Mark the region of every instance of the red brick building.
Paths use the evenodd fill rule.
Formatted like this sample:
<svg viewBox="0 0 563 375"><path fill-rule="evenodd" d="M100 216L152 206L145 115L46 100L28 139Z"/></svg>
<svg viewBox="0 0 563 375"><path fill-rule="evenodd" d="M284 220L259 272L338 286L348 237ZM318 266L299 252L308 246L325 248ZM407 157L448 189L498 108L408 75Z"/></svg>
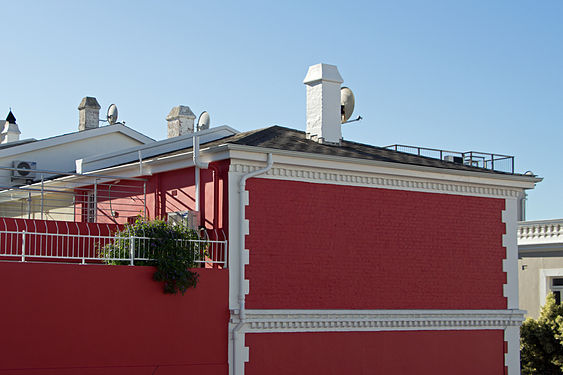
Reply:
<svg viewBox="0 0 563 375"><path fill-rule="evenodd" d="M143 147L143 160L135 160L136 150L83 162L87 172L89 163L100 173L145 178L145 214L150 218L198 208L202 225L228 240L227 266L203 269L201 285L184 296L164 296L148 281L146 267L2 264L3 274L16 279L25 273L23 284L0 291L13 306L35 296L24 280L47 280L40 288L57 304L54 311L80 313L112 323L113 333L71 321L78 332L61 334L49 324L68 324L67 317L49 313L49 322L31 319L50 307L45 301L26 303L33 311L22 315L34 321L29 338L42 356L20 372L25 359L9 358L10 367L0 367L0 373L73 373L73 368L88 368L89 373L222 374L438 374L519 374L519 326L524 315L518 308L516 223L522 194L540 180L535 177L500 171L467 159L451 161L414 154L341 140L339 101L335 112L329 108L342 81L335 67L320 65L311 68L306 80L308 87L308 123L306 132L275 126L239 134L225 127L201 132L200 151L193 152L191 134L176 137L182 145L163 152L157 145ZM108 297L92 288L92 282L110 288L118 284L135 293ZM69 359L57 353L71 350L70 339L94 356L75 354ZM127 222L127 216L97 214L97 222ZM17 307L4 317L26 324ZM2 347L18 354L22 340ZM72 291L64 276L74 278L81 291ZM18 330L12 326L7 337L16 340ZM42 366L46 358L57 355L61 358ZM166 329L141 329L162 323ZM67 293L74 293L79 297L70 300ZM78 209L76 219L85 220Z"/></svg>

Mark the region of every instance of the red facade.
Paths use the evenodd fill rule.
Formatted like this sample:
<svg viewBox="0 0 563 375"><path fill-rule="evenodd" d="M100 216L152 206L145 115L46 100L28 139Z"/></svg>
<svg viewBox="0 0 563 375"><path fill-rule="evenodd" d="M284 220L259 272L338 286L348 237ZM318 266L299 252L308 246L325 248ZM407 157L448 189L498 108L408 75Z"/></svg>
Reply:
<svg viewBox="0 0 563 375"><path fill-rule="evenodd" d="M26 264L1 262L0 267L0 287L2 324L0 342L0 374L32 374L36 375L67 374L164 374L171 375L191 373L214 375L227 374L228 273L222 270L196 269L200 276L197 288L189 290L185 295L163 295L161 286L152 280L153 267L137 267L92 265L88 266L61 264Z"/></svg>
<svg viewBox="0 0 563 375"><path fill-rule="evenodd" d="M246 366L246 375L272 374L326 374L330 375L351 374L363 375L414 374L498 375L504 372L503 344L503 330L477 330L475 331L434 331L364 332L281 333L275 334L270 333L248 334L246 340L250 350L250 359Z"/></svg>
<svg viewBox="0 0 563 375"><path fill-rule="evenodd" d="M277 310L327 311L352 310L400 310L412 315L417 310L507 310L503 287L508 281L502 265L507 253L503 244L505 199L284 180L280 178L250 178L246 184L250 202L244 210L250 227L243 246L250 251L244 277L250 283L245 308L262 311ZM232 303L237 286L229 283L234 269L199 269L200 284L184 296L163 295L160 285L151 280L152 269L144 267L0 263L3 329L0 351L0 374L210 374L229 374L228 351L236 352L229 316L239 307ZM249 361L242 365L247 374L454 374L502 374L505 370L505 340L502 329L445 329L339 330L288 332L244 332L244 345L249 351ZM146 178L146 216L164 218L167 213L195 209L194 167L156 173ZM230 159L211 163L209 169L201 171L202 192L200 201L202 224L229 239L229 211L239 203L238 189L229 197ZM101 223L127 223L128 215L98 217ZM133 196L113 197L110 212L126 205ZM233 233L229 247L231 260L241 255ZM99 202L102 211L110 202Z"/></svg>
<svg viewBox="0 0 563 375"><path fill-rule="evenodd" d="M245 273L251 284L246 306L252 309L505 309L507 303L502 290L507 278L501 266L506 253L501 240L506 228L500 219L505 200L454 195L262 179L252 179L247 184L250 196L250 204L245 211L250 223L250 233L245 241L250 253L250 261Z"/></svg>

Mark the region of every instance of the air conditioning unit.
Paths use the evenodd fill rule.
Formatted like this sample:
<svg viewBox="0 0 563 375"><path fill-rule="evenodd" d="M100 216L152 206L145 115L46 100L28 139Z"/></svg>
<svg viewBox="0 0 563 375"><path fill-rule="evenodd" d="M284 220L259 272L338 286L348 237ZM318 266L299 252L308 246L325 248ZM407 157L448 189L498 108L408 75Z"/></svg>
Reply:
<svg viewBox="0 0 563 375"><path fill-rule="evenodd" d="M197 211L191 211L188 210L184 211L180 211L168 213L168 222L177 225L182 225L187 227L191 229L197 230L199 225L200 220L200 213Z"/></svg>
<svg viewBox="0 0 563 375"><path fill-rule="evenodd" d="M461 157L450 155L446 155L445 157L444 155L444 160L450 162L456 163L459 164L463 164L463 158Z"/></svg>
<svg viewBox="0 0 563 375"><path fill-rule="evenodd" d="M26 161L14 160L12 165L13 165L14 170L12 170L12 180L18 180L33 181L36 176L37 162Z"/></svg>

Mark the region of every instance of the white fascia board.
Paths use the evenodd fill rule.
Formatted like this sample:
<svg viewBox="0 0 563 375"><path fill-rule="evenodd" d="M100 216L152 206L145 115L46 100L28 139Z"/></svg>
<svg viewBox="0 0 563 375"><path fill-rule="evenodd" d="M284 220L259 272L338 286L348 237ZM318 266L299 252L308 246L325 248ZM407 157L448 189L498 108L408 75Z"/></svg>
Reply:
<svg viewBox="0 0 563 375"><path fill-rule="evenodd" d="M438 180L455 182L479 184L526 189L533 189L536 183L542 181L542 178L514 175L489 173L452 169L440 168L398 163L326 155L257 147L232 144L227 144L232 159L236 159L263 162L265 153L271 153L276 155L275 163L321 168L327 169L370 173L387 174L397 176Z"/></svg>
<svg viewBox="0 0 563 375"><path fill-rule="evenodd" d="M135 178L141 176L141 170L143 176L149 176L155 174L179 169L188 168L194 166L193 159L193 152L189 151L170 155L164 155L157 157L142 160L142 166L139 162L135 162L84 172L83 178L88 179L90 175L117 176L115 178ZM202 162L209 163L222 160L229 158L228 151L223 147L213 149L213 153L208 153L206 148L200 149L201 157ZM57 179L58 180L46 181L45 184L54 183L61 180ZM77 176L76 179L79 179L83 176Z"/></svg>
<svg viewBox="0 0 563 375"><path fill-rule="evenodd" d="M0 151L0 158L12 156L41 149L58 146L69 143L113 133L120 133L142 143L149 143L156 142L151 138L145 136L140 133L120 124L108 126L88 130L76 132L35 141L18 146L11 147Z"/></svg>
<svg viewBox="0 0 563 375"><path fill-rule="evenodd" d="M96 155L81 159L82 167L82 172L98 170L127 163L131 163L139 158L139 152L140 150L142 160L159 155L170 153L192 147L193 138L194 134L198 136L202 144L214 141L218 139L238 134L238 131L228 126L221 126L194 133L187 134L180 136L153 142L151 144L143 145L100 155Z"/></svg>

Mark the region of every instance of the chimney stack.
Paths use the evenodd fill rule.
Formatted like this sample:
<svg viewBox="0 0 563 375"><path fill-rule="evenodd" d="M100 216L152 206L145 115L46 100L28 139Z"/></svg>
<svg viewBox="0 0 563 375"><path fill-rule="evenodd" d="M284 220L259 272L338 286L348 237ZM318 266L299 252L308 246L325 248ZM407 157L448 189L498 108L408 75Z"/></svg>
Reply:
<svg viewBox="0 0 563 375"><path fill-rule="evenodd" d="M101 107L95 97L84 97L78 107L79 113L79 131L97 128L99 127L99 111Z"/></svg>
<svg viewBox="0 0 563 375"><path fill-rule="evenodd" d="M336 66L321 63L309 67L307 74L303 82L307 85L307 116L306 137L323 144L339 145L342 139L341 124L341 98L340 87L343 81Z"/></svg>
<svg viewBox="0 0 563 375"><path fill-rule="evenodd" d="M1 139L0 143L4 144L20 140L20 135L21 133L17 124L16 119L11 110L10 111L5 121L5 124L0 134L0 139Z"/></svg>
<svg viewBox="0 0 563 375"><path fill-rule="evenodd" d="M194 114L188 106L180 105L172 108L166 119L168 123L168 132L167 137L170 138L194 132L194 121L196 116Z"/></svg>

